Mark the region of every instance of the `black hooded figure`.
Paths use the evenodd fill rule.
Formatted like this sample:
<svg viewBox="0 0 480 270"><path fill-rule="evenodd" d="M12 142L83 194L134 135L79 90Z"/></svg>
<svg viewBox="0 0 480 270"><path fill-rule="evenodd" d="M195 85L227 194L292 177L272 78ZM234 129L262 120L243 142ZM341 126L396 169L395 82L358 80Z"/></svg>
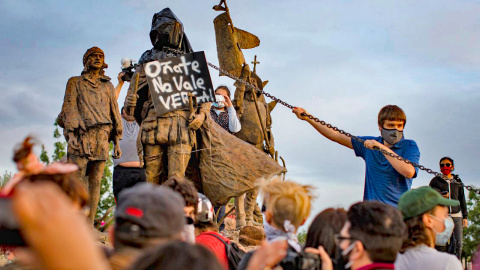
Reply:
<svg viewBox="0 0 480 270"><path fill-rule="evenodd" d="M151 42L154 47L150 50L148 50L140 57L139 62L141 64L155 60L158 60L176 55L164 47L181 51L184 53L192 53L193 50L185 33L184 30L183 24L168 7L153 15L151 30L149 35Z"/></svg>
<svg viewBox="0 0 480 270"><path fill-rule="evenodd" d="M168 7L153 16L150 37L153 48L144 52L140 59L133 78L139 73L138 90L135 94L135 84L131 82L124 105L127 114L133 115L140 126L139 136L137 140L137 149L141 162L145 167L147 181L162 184L167 178L175 176L183 177L189 161L192 148L196 141L195 131L201 126L209 111L210 103L205 103L199 106L192 120L188 109L169 112L158 116L155 111L143 65L148 62L176 56L179 54L165 48L178 50L184 53L192 53L193 50L184 31L183 24Z"/></svg>

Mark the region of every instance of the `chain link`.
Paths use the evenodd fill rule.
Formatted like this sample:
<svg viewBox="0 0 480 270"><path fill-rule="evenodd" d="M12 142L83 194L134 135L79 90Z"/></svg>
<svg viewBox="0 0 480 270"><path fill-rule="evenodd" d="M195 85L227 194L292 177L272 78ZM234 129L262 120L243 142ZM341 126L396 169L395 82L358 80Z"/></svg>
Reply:
<svg viewBox="0 0 480 270"><path fill-rule="evenodd" d="M260 89L249 82L236 76L225 70L224 70L209 62L207 62L208 65L222 74L247 86L251 87L267 97L277 102L290 109L294 109L296 107ZM398 155L379 148L375 146L373 150L379 151L384 154L396 159L402 161L430 174L443 178L443 174L435 171L431 169L417 163L404 158ZM364 143L364 140L324 121L317 118L312 115L305 113L303 113L304 116L324 126L340 133L352 139L361 143ZM466 185L460 182L456 182L465 187L468 191L473 192L480 194L480 190L472 186ZM184 52L166 47L163 49L169 50L178 54L184 54Z"/></svg>

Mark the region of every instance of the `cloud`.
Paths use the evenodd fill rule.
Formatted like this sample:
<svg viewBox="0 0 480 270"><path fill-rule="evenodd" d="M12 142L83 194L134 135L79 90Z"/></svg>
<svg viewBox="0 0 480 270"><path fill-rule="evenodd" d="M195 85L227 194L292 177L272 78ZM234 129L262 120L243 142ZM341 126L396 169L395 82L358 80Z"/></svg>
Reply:
<svg viewBox="0 0 480 270"><path fill-rule="evenodd" d="M270 81L265 90L295 106L302 106L319 118L357 135L379 135L376 119L379 109L386 104L397 104L407 112L408 122L405 133L407 137L416 140L422 153L421 163L436 170L440 156L451 155L456 161L456 170L465 182L480 185L480 181L476 175L479 149L476 136L480 129L476 116L480 93L479 46L479 4L475 2L421 1L388 1L379 6L377 1L329 1L229 1L229 6L235 26L257 35L261 41L260 47L244 51L248 64L256 54L261 64L256 67L260 76ZM78 76L82 69L82 55L90 47L96 45L104 50L109 68L105 71L115 85L121 57L137 58L151 46L148 35L153 14L168 6L178 15L195 50L204 50L208 61L218 64L212 19L219 14L210 8L217 2L191 1L90 1L48 1L40 3L20 0L2 0L1 5L0 30L3 34L0 40L0 90L2 97L0 104L0 146L7 151L0 157L1 167L13 169L9 150L32 130L48 145L52 145L53 122L62 105L66 82L70 76ZM352 151L324 138L308 125L296 119L290 111L279 104L273 113L276 148L285 159L289 170L288 177L303 183L311 183L319 188L319 208L337 205L346 206L362 199L365 168L362 160L355 157ZM213 84L233 85L233 81L210 69ZM413 185L427 185L431 176L421 172ZM119 100L123 104L125 85Z"/></svg>

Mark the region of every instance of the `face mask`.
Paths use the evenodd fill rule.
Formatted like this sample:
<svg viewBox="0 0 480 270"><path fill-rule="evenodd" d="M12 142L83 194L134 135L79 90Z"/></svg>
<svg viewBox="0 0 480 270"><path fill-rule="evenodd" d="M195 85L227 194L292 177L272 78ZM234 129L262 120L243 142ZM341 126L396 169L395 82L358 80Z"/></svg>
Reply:
<svg viewBox="0 0 480 270"><path fill-rule="evenodd" d="M381 133L382 138L388 143L391 145L393 145L400 141L403 137L403 131L399 131L396 129L388 129L382 128Z"/></svg>
<svg viewBox="0 0 480 270"><path fill-rule="evenodd" d="M453 167L441 167L441 170L442 174L447 175L448 175L453 171L452 168Z"/></svg>
<svg viewBox="0 0 480 270"><path fill-rule="evenodd" d="M348 262L348 258L345 258L342 254L343 251L342 251L340 247L337 247L336 258L334 262L335 264L335 270L346 270L350 269L345 266L350 262Z"/></svg>
<svg viewBox="0 0 480 270"><path fill-rule="evenodd" d="M217 103L218 102L214 102L213 101L212 106L217 108L221 108L225 107L224 103L223 102Z"/></svg>
<svg viewBox="0 0 480 270"><path fill-rule="evenodd" d="M436 234L435 245L442 246L446 245L448 241L451 237L454 227L454 222L452 218L451 217L447 217L443 222L444 223L445 227L444 231L439 233L434 229L432 227L432 231ZM433 218L440 222L442 222L439 218L432 215L429 215Z"/></svg>
<svg viewBox="0 0 480 270"><path fill-rule="evenodd" d="M185 241L186 242L190 243L195 244L195 228L193 224L186 224L185 226L184 224L184 229L182 233L183 237Z"/></svg>
<svg viewBox="0 0 480 270"><path fill-rule="evenodd" d="M341 250L340 256L341 260L337 261L337 269L350 269L352 263L349 259L349 256L355 246L356 242L357 241L353 241L347 248L348 249L343 250L339 249ZM339 263L343 264L340 266L344 268L338 268L340 267Z"/></svg>

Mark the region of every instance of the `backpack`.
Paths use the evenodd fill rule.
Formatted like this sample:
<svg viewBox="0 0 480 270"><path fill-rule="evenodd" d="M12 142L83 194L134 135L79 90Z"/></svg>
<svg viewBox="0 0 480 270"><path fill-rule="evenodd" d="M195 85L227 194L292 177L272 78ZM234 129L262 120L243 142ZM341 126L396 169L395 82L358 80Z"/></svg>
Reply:
<svg viewBox="0 0 480 270"><path fill-rule="evenodd" d="M213 236L219 240L225 245L225 249L229 264L229 270L236 270L242 257L244 256L245 252L240 249L237 244L233 243L234 242L228 243L226 242L220 237L215 234L213 234L207 233L212 236Z"/></svg>

